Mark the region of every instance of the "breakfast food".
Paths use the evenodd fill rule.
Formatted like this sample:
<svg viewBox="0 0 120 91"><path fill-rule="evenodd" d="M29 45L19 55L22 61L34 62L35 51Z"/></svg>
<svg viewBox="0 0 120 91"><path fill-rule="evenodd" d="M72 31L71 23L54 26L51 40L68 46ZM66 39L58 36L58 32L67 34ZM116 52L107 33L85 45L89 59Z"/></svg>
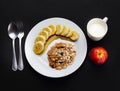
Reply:
<svg viewBox="0 0 120 91"><path fill-rule="evenodd" d="M60 35L63 31L63 26L59 24L57 24L56 27L56 35Z"/></svg>
<svg viewBox="0 0 120 91"><path fill-rule="evenodd" d="M40 54L44 49L44 43L41 41L39 41L35 43L33 49L36 54Z"/></svg>
<svg viewBox="0 0 120 91"><path fill-rule="evenodd" d="M61 35L66 37L66 36L69 32L69 27L64 25L63 27L63 31L62 31Z"/></svg>
<svg viewBox="0 0 120 91"><path fill-rule="evenodd" d="M78 34L74 29L72 32L72 36L70 38L71 40L76 41L77 40L79 36Z"/></svg>
<svg viewBox="0 0 120 91"><path fill-rule="evenodd" d="M48 32L48 36L49 38L52 34L52 29L48 27L46 27L41 30L46 31Z"/></svg>
<svg viewBox="0 0 120 91"><path fill-rule="evenodd" d="M66 43L65 43L59 42L61 43L56 43L55 46L54 46L49 50L47 54L48 56L49 63L50 67L54 68L58 70L64 69L65 68L69 65L72 64L76 55L76 53L75 49L74 49L72 44Z"/></svg>
<svg viewBox="0 0 120 91"><path fill-rule="evenodd" d="M43 43L47 42L46 41L46 40L45 36L41 35L38 35L35 40L35 43L39 41L41 41Z"/></svg>
<svg viewBox="0 0 120 91"><path fill-rule="evenodd" d="M73 32L74 31L70 28L69 27L69 31L67 35L65 36L67 37L71 37Z"/></svg>
<svg viewBox="0 0 120 91"><path fill-rule="evenodd" d="M79 37L79 36L78 32L74 30L67 26L58 24L56 25L51 24L49 25L48 26L43 28L42 30L38 35L35 40L33 51L38 55L42 53L44 50L45 47L46 49L45 45L47 44L49 43L47 43L50 38L55 35L55 36L59 36L60 38L64 37L68 38L73 41L76 41ZM61 36L63 37L60 37Z"/></svg>
<svg viewBox="0 0 120 91"><path fill-rule="evenodd" d="M43 35L47 41L48 35L49 37L48 32L43 30L43 31L39 33L40 36Z"/></svg>
<svg viewBox="0 0 120 91"><path fill-rule="evenodd" d="M52 24L47 27L51 28L52 32L52 35L54 35L56 31L56 26Z"/></svg>
<svg viewBox="0 0 120 91"><path fill-rule="evenodd" d="M101 65L105 63L106 62L108 58L108 54L107 50L103 47L102 46L98 46L93 48L92 48L89 53L89 58L90 56L91 61L97 65Z"/></svg>

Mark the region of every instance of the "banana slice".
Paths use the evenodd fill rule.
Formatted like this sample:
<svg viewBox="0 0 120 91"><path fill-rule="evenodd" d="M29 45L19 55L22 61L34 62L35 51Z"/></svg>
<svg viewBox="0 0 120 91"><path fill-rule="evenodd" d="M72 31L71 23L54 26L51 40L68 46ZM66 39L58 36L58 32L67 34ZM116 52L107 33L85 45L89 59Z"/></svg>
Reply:
<svg viewBox="0 0 120 91"><path fill-rule="evenodd" d="M46 31L48 32L48 36L49 38L52 34L52 29L48 27L46 27L41 30Z"/></svg>
<svg viewBox="0 0 120 91"><path fill-rule="evenodd" d="M54 35L56 31L56 26L51 24L52 25L47 26L52 29L52 35Z"/></svg>
<svg viewBox="0 0 120 91"><path fill-rule="evenodd" d="M76 41L79 37L79 33L78 35L77 31L73 30L72 32L72 36L69 38L74 41Z"/></svg>
<svg viewBox="0 0 120 91"><path fill-rule="evenodd" d="M64 36L66 36L69 32L69 27L68 27L64 25L63 28L61 35Z"/></svg>
<svg viewBox="0 0 120 91"><path fill-rule="evenodd" d="M59 35L62 33L63 27L62 25L58 24L56 26L56 34Z"/></svg>
<svg viewBox="0 0 120 91"><path fill-rule="evenodd" d="M41 41L39 41L35 43L33 49L33 50L36 54L40 54L44 49L44 43Z"/></svg>
<svg viewBox="0 0 120 91"><path fill-rule="evenodd" d="M46 41L46 40L45 36L41 35L38 35L35 40L35 43L39 41L41 41L43 43L47 42Z"/></svg>
<svg viewBox="0 0 120 91"><path fill-rule="evenodd" d="M38 34L41 35L45 37L45 40L47 40L49 36L47 31L43 31Z"/></svg>
<svg viewBox="0 0 120 91"><path fill-rule="evenodd" d="M71 37L72 35L72 31L73 31L70 27L69 29L69 33L65 36L67 37Z"/></svg>

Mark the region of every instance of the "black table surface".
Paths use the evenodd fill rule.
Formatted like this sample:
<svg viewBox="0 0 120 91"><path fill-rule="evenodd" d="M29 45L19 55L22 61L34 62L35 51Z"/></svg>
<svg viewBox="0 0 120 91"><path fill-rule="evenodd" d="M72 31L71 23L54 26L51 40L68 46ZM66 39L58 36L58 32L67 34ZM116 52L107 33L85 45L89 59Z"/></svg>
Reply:
<svg viewBox="0 0 120 91"><path fill-rule="evenodd" d="M0 0L0 11L1 9L0 18L0 82L1 84L0 89L7 90L5 89L14 90L25 90L54 91L61 91L65 90L70 91L74 90L77 91L89 91L87 90L94 91L120 91L120 52L120 45L119 41L120 37L120 29L119 31L120 23L120 13L119 0L66 0ZM33 70L33 69L29 64L25 56L24 49L24 45L27 35L33 26L39 22L43 20L52 17L61 17L66 18L72 21L78 25L83 31L86 37L87 41L88 48L86 57L81 67L71 75L61 78L56 79L54 78L49 78L42 75ZM25 67L23 71L19 71L19 70L15 72L11 70L12 58L12 42L10 38L8 36L7 29L9 22L13 21L17 21L15 20L19 20L24 22L24 26L25 36L22 43L24 63ZM96 17L101 18L105 18L103 17L107 16L108 20L107 24L109 29L107 34L101 41L95 42L89 39L86 32L86 28L87 22L91 19ZM88 53L90 49L99 45L104 47L108 50L109 57L107 61L104 65L99 67L95 65L91 62L89 58ZM17 49L17 59L18 57L18 38L16 43Z"/></svg>

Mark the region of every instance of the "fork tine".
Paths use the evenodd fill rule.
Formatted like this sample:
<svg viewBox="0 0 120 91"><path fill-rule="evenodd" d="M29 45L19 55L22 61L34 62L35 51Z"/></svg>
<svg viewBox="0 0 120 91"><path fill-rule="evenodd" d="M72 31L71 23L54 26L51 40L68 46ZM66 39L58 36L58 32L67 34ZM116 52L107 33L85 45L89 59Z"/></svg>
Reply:
<svg viewBox="0 0 120 91"><path fill-rule="evenodd" d="M23 31L23 22L22 21L18 21L15 23L20 33L21 32Z"/></svg>

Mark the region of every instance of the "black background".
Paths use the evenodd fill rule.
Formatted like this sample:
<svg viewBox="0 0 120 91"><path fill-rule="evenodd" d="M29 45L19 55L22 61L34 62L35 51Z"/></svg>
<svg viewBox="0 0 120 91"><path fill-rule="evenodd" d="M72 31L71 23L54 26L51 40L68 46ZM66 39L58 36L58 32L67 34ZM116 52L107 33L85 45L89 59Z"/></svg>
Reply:
<svg viewBox="0 0 120 91"><path fill-rule="evenodd" d="M120 91L120 56L119 58L120 45L119 41L120 37L120 15L119 13L120 9L120 5L119 0L65 0L0 0L0 80L1 86L0 84L0 89L7 90L5 89L14 90L28 90L49 91L61 91L65 90L70 91L82 91L80 90L89 91L87 90L94 91ZM30 65L28 63L25 56L24 52L23 50L23 55L24 63L25 67L23 71L15 71L17 72L12 71L11 67L12 59L12 42L10 38L8 37L7 28L10 21L19 20L23 21L24 22L24 26L25 36L23 40L23 49L24 51L24 47L25 39L28 33L34 25L43 20L52 17L61 17L69 19L76 23L77 25L81 27L86 36L88 45L88 51L92 48L96 46L100 45L104 47L108 50L109 56L108 60L107 61L103 66L99 67L96 66L89 60L88 53L85 60L81 67L75 72L72 74L66 77L56 79L52 78L45 77L41 75L34 71ZM92 18L98 17L99 18L104 18L106 15L109 19L107 23L109 29L107 35L101 41L97 42L91 41L88 37L86 33L86 26L88 21ZM17 44L17 49L18 49L18 42L16 42ZM17 55L18 54L18 50L17 51Z"/></svg>

